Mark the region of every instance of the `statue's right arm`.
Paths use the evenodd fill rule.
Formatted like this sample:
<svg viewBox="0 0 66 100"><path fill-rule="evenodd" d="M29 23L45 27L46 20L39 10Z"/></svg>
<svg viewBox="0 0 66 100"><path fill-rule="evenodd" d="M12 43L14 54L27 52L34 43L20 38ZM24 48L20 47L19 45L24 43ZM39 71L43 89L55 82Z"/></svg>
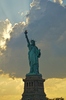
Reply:
<svg viewBox="0 0 66 100"><path fill-rule="evenodd" d="M30 44L27 34L25 34L25 37L27 41L27 42L29 46Z"/></svg>

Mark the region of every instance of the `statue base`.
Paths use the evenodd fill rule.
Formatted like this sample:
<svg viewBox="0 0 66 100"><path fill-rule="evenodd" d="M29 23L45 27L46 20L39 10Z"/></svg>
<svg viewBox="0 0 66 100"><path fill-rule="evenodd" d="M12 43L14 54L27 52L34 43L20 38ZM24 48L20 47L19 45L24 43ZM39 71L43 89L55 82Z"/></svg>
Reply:
<svg viewBox="0 0 66 100"><path fill-rule="evenodd" d="M46 97L46 95L44 91L44 86L43 82L46 80L42 79L42 75L41 74L37 75L33 74L31 75L27 74L25 79L23 79L24 83L24 93L22 95L22 99L20 100L47 100Z"/></svg>
<svg viewBox="0 0 66 100"><path fill-rule="evenodd" d="M30 73L26 74L26 78L28 76L41 76L42 78L42 74L38 73Z"/></svg>

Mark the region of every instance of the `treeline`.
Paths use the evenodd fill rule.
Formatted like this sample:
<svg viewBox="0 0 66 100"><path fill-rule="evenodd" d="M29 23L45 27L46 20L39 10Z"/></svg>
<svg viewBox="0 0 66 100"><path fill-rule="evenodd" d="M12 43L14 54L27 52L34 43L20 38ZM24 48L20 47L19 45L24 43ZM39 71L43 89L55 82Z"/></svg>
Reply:
<svg viewBox="0 0 66 100"><path fill-rule="evenodd" d="M64 100L64 98L60 97L62 98L55 98L51 99L47 98L47 100Z"/></svg>

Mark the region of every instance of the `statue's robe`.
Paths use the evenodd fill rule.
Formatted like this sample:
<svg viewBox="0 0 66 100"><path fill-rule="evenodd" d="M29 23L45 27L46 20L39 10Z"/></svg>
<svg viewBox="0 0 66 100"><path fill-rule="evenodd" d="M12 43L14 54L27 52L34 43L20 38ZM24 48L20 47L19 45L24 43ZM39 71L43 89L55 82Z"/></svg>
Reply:
<svg viewBox="0 0 66 100"><path fill-rule="evenodd" d="M28 46L29 50L28 55L30 68L30 73L39 73L39 63L38 59L40 56L40 51L37 47L30 44Z"/></svg>

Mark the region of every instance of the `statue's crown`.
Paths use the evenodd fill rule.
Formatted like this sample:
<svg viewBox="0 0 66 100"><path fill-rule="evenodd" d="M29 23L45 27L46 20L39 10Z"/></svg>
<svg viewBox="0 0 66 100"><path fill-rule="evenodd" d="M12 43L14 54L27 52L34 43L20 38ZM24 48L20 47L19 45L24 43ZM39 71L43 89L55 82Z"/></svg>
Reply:
<svg viewBox="0 0 66 100"><path fill-rule="evenodd" d="M30 41L35 43L35 40L32 40Z"/></svg>

